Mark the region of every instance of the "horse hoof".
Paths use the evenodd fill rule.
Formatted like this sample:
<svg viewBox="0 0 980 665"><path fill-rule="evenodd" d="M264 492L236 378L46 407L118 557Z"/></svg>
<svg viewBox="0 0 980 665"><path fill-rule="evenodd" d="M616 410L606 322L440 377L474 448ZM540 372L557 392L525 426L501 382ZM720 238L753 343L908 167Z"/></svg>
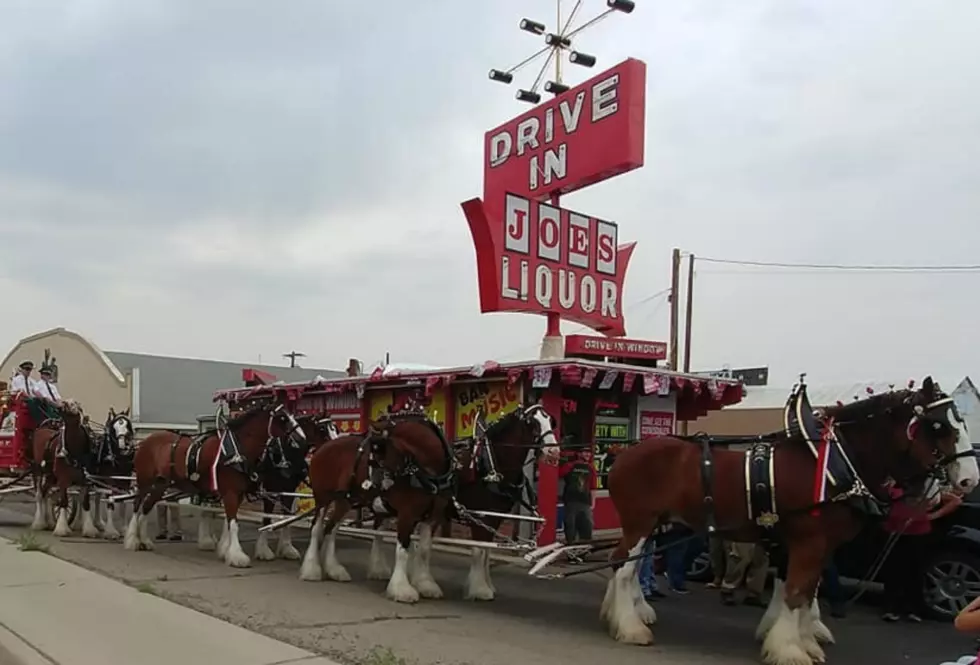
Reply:
<svg viewBox="0 0 980 665"><path fill-rule="evenodd" d="M654 641L652 632L646 625L642 624L632 629L618 629L613 636L616 641L626 644L630 644L640 646L645 646L652 645Z"/></svg>
<svg viewBox="0 0 980 665"><path fill-rule="evenodd" d="M116 532L107 531L102 534L104 540L112 542L117 541L122 537L117 530Z"/></svg>
<svg viewBox="0 0 980 665"><path fill-rule="evenodd" d="M495 591L487 587L471 591L469 589L464 595L464 600L485 601L493 601L495 598Z"/></svg>
<svg viewBox="0 0 980 665"><path fill-rule="evenodd" d="M352 579L346 568L342 567L334 567L327 569L326 576L329 580L343 583L350 582Z"/></svg>
<svg viewBox="0 0 980 665"><path fill-rule="evenodd" d="M413 588L394 591L389 588L386 592L386 596L391 600L401 603L412 604L419 602L420 596L418 592Z"/></svg>
<svg viewBox="0 0 980 665"><path fill-rule="evenodd" d="M226 562L230 567L237 568L249 568L251 565L251 561L249 557L243 553L231 553L226 556Z"/></svg>
<svg viewBox="0 0 980 665"><path fill-rule="evenodd" d="M427 580L414 585L417 589L420 596L427 599L442 599L444 596L443 592L437 583L432 580Z"/></svg>
<svg viewBox="0 0 980 665"><path fill-rule="evenodd" d="M291 545L287 547L280 547L276 554L281 559L292 561L297 561L302 558L300 553L295 547Z"/></svg>

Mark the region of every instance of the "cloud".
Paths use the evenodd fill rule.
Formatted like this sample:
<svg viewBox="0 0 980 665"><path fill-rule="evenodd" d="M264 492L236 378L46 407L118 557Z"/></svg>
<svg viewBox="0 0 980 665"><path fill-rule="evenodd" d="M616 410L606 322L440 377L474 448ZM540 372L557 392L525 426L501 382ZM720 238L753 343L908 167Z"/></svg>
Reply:
<svg viewBox="0 0 980 665"><path fill-rule="evenodd" d="M535 47L535 38L515 28L522 15L552 23L552 2L519 0L406 3L361 3L122 0L19 0L0 7L0 273L9 321L0 331L0 348L47 326L78 328L104 347L233 359L275 358L288 347L305 351L311 364L342 367L349 356L457 364L534 355L545 324L535 316L479 314L473 249L458 203L482 191L482 132L520 111L511 89L486 81L486 70L516 63ZM975 156L980 149L980 47L972 37L980 6L967 2L749 0L733 3L640 4L630 17L614 16L581 35L580 48L598 55L603 68L631 55L648 61L647 167L567 198L567 206L618 220L622 240L639 240L624 293L630 336L666 338L666 306L648 296L666 287L672 246L701 256L815 262L972 263L979 238ZM704 263L697 268L694 366L770 363L774 382L808 370L813 380L858 379L930 371L967 374L979 358L965 334L979 323L970 307L975 275L822 275L743 269ZM581 81L587 73L569 68L565 75ZM604 3L585 1L585 17Z"/></svg>

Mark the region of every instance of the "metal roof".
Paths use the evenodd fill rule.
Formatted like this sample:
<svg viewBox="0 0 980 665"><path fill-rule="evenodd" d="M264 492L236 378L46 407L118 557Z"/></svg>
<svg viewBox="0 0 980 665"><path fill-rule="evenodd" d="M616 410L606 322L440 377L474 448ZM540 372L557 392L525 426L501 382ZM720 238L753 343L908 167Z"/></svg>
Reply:
<svg viewBox="0 0 980 665"><path fill-rule="evenodd" d="M242 384L242 370L248 368L267 372L286 382L310 381L319 376L327 379L344 376L344 372L333 370L298 368L175 357L112 351L106 351L105 355L125 374L135 368L139 367L139 420L144 423L195 424L198 415L214 412L213 395L216 390Z"/></svg>

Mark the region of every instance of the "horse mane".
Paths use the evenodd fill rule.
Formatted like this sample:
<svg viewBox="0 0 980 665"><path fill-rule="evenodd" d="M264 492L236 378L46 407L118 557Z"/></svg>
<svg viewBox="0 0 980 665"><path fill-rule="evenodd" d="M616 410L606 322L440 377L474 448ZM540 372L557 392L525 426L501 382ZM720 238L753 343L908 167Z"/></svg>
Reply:
<svg viewBox="0 0 980 665"><path fill-rule="evenodd" d="M913 390L904 389L892 391L875 394L863 399L844 404L840 404L824 408L825 414L839 422L854 422L888 414L899 408L908 406L906 400L914 394Z"/></svg>
<svg viewBox="0 0 980 665"><path fill-rule="evenodd" d="M225 429L230 429L246 425L254 416L265 410L266 404L258 404L247 409L243 412L227 420L225 424Z"/></svg>

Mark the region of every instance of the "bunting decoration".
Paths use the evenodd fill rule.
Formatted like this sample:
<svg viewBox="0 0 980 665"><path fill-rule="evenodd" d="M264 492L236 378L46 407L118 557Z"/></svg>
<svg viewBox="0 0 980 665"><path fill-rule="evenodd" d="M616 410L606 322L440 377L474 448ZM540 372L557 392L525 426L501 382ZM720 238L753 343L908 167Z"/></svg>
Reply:
<svg viewBox="0 0 980 665"><path fill-rule="evenodd" d="M365 394L365 383L357 383L356 386L356 395L358 399L363 399Z"/></svg>
<svg viewBox="0 0 980 665"><path fill-rule="evenodd" d="M623 392L627 394L632 392L633 387L637 374L630 372L625 372L623 380Z"/></svg>
<svg viewBox="0 0 980 665"><path fill-rule="evenodd" d="M439 384L441 379L441 377L437 375L433 375L426 378L425 387L425 396L429 397L432 396Z"/></svg>
<svg viewBox="0 0 980 665"><path fill-rule="evenodd" d="M643 394L648 395L659 391L659 377L651 372L645 372L643 375Z"/></svg>
<svg viewBox="0 0 980 665"><path fill-rule="evenodd" d="M610 390L618 377L619 372L616 370L607 370L604 375L600 383L599 388L601 390Z"/></svg>
<svg viewBox="0 0 980 665"><path fill-rule="evenodd" d="M583 370L580 386L584 388L591 388L597 376L598 372L597 368L588 367Z"/></svg>
<svg viewBox="0 0 980 665"><path fill-rule="evenodd" d="M577 365L562 365L560 368L560 374L562 383L568 385L575 385L580 383L582 371Z"/></svg>
<svg viewBox="0 0 980 665"><path fill-rule="evenodd" d="M708 389L713 399L717 400L721 400L723 396L725 388L725 385L716 380L712 379L708 381Z"/></svg>
<svg viewBox="0 0 980 665"><path fill-rule="evenodd" d="M520 368L511 368L507 370L507 379L508 385L514 385L521 377L524 371Z"/></svg>
<svg viewBox="0 0 980 665"><path fill-rule="evenodd" d="M660 380L659 385L658 395L664 397L670 395L670 382L669 377L660 374L659 379Z"/></svg>
<svg viewBox="0 0 980 665"><path fill-rule="evenodd" d="M533 367L533 372L532 387L538 389L542 389L546 388L550 385L552 377L552 367L549 366L545 367Z"/></svg>

